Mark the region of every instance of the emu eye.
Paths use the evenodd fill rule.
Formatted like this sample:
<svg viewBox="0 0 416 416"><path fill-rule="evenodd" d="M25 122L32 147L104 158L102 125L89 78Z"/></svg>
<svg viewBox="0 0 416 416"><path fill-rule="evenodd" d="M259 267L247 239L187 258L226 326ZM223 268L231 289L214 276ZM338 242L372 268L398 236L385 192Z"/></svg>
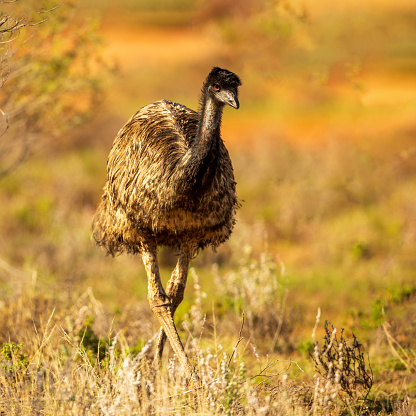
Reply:
<svg viewBox="0 0 416 416"><path fill-rule="evenodd" d="M220 92L221 88L218 84L214 84L213 87L214 90L218 92L219 90Z"/></svg>

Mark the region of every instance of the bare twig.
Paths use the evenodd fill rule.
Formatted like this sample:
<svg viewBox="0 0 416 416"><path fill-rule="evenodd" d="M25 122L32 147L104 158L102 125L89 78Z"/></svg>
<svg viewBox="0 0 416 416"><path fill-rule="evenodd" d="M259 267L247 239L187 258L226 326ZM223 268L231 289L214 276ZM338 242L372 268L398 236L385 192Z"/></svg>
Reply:
<svg viewBox="0 0 416 416"><path fill-rule="evenodd" d="M236 352L237 348L239 344L243 339L242 334L243 329L245 320L244 313L244 311L243 310L242 317L242 322L239 333L239 338L237 342L229 359L228 364L228 368L230 365L233 357Z"/></svg>
<svg viewBox="0 0 416 416"><path fill-rule="evenodd" d="M58 7L59 9L59 5L56 6L50 9L46 10L42 10L38 11L39 14L44 13L48 13L57 9Z"/></svg>
<svg viewBox="0 0 416 416"><path fill-rule="evenodd" d="M304 372L297 362L290 360L284 360L276 359L267 365L264 369L260 371L260 373L253 376L249 379L251 380L257 377L265 377L256 387L256 389L269 380L275 377L277 377L284 373L286 373L290 368L292 364L294 364L303 372ZM286 367L279 371L278 373L274 374L263 374L265 371L277 362L282 362L287 363Z"/></svg>

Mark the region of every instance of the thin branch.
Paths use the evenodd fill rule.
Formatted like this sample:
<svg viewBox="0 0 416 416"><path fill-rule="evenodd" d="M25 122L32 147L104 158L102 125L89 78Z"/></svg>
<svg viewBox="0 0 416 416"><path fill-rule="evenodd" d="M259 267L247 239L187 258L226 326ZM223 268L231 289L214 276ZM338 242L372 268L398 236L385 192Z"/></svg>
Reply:
<svg viewBox="0 0 416 416"><path fill-rule="evenodd" d="M48 13L57 9L58 7L59 9L59 5L56 6L50 9L46 10L42 10L38 11L39 15L41 13Z"/></svg>
<svg viewBox="0 0 416 416"><path fill-rule="evenodd" d="M274 377L278 376L283 373L281 372L285 372L292 366L290 365L295 364L303 373L304 371L299 365L296 361L288 360L284 360L276 359L270 363L262 370L257 374L251 377L250 379L254 379L256 377ZM282 371L280 371L276 374L263 374L265 371L277 362L287 363L287 367Z"/></svg>
<svg viewBox="0 0 416 416"><path fill-rule="evenodd" d="M229 359L228 364L228 368L230 365L233 357L236 352L237 348L239 344L243 339L242 334L243 329L245 320L244 316L244 312L243 310L242 317L242 322L239 333L239 338L237 342Z"/></svg>
<svg viewBox="0 0 416 416"><path fill-rule="evenodd" d="M24 17L19 20L8 15L6 15L0 22L0 27L6 24L11 20L15 22L9 27L0 29L0 35L8 34L11 35L17 32L16 36L12 38L5 41L0 41L0 45L14 41L19 35L20 30L25 27L31 27L36 26L48 20L48 17L37 22L28 22ZM47 14L59 8L59 5L51 8L47 10L41 10L36 13L40 14ZM0 4L12 3L18 0L14 0L9 2L1 2Z"/></svg>
<svg viewBox="0 0 416 416"><path fill-rule="evenodd" d="M24 24L25 20L26 19L22 18L19 20L8 15L6 15L2 20L0 23L0 27L6 24L11 20L15 21L14 22L10 27L3 28L0 30L0 34L11 32L18 30L26 25L25 22Z"/></svg>

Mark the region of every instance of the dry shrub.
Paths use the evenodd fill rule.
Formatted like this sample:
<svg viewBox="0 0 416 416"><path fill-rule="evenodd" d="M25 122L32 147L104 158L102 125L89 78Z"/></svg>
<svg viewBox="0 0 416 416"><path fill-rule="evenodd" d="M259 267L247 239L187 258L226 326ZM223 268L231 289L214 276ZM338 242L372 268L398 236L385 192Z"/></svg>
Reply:
<svg viewBox="0 0 416 416"><path fill-rule="evenodd" d="M356 408L360 412L367 408L367 399L373 384L373 374L368 357L366 358L361 345L353 333L351 341L346 340L343 335L344 330L341 330L340 339L338 338L337 331L327 320L325 323L325 334L323 346L321 348L316 340L314 343L314 351L311 357L314 361L317 374L315 374L315 389L313 407L314 414L326 413L345 407Z"/></svg>

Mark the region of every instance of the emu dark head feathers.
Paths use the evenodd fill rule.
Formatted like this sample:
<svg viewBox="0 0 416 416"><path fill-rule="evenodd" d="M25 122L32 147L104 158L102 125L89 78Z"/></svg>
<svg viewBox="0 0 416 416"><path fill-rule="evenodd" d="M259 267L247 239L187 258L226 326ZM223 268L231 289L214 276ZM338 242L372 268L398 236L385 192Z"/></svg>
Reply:
<svg viewBox="0 0 416 416"><path fill-rule="evenodd" d="M225 88L236 88L242 85L239 77L231 71L217 67L214 67L208 75L206 80L206 84L207 83L212 85L216 83Z"/></svg>
<svg viewBox="0 0 416 416"><path fill-rule="evenodd" d="M232 72L215 66L208 75L203 86L203 96L208 93L212 94L220 104L227 104L237 109L239 108L238 93L238 88L241 84L240 78Z"/></svg>

